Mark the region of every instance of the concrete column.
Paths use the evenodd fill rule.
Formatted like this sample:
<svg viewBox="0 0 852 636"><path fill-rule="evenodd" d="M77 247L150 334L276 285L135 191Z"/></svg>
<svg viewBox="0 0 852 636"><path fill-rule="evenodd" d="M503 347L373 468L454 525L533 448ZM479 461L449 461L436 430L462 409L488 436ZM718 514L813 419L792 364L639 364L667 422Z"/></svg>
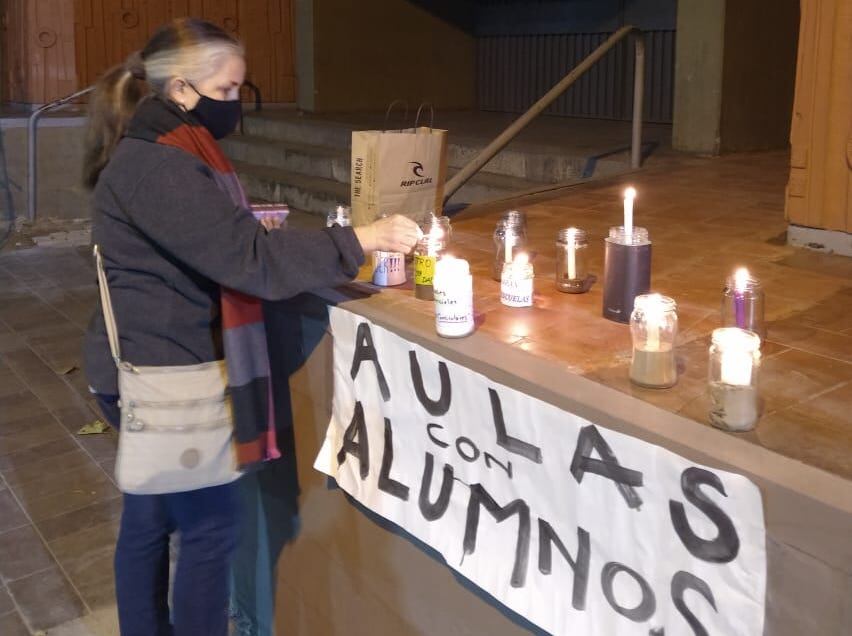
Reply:
<svg viewBox="0 0 852 636"><path fill-rule="evenodd" d="M715 155L719 153L721 144L720 138L725 32L725 0L678 0L673 133L672 146L678 150L695 153Z"/></svg>
<svg viewBox="0 0 852 636"><path fill-rule="evenodd" d="M703 154L781 148L788 146L792 108L799 15L798 0L680 0L678 6L673 144L676 149Z"/></svg>

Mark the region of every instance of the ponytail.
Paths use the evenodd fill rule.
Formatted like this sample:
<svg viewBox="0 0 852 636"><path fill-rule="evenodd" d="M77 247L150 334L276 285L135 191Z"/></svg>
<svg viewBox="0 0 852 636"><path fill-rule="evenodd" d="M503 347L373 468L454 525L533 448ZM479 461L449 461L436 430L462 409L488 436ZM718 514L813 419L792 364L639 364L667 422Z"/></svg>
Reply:
<svg viewBox="0 0 852 636"><path fill-rule="evenodd" d="M84 185L90 189L94 188L100 174L125 131L137 105L149 90L142 78L145 74L143 69L140 76L139 67L134 67L133 62L129 60L125 64L116 66L107 71L97 83L89 104L88 127L86 135L83 174Z"/></svg>

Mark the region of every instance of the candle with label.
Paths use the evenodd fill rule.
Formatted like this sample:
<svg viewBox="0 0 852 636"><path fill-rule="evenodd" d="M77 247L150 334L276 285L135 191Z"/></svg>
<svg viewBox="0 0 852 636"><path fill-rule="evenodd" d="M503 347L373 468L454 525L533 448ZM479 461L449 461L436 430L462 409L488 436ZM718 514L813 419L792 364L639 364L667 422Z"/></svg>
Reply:
<svg viewBox="0 0 852 636"><path fill-rule="evenodd" d="M440 217L432 216L427 225L427 232L422 232L422 236L418 242L414 252L414 267L415 297L419 299L431 300L434 298L433 285L434 273L437 260L443 250L447 248L450 232L450 222L448 217Z"/></svg>
<svg viewBox="0 0 852 636"><path fill-rule="evenodd" d="M759 418L759 407L757 381L760 357L760 339L755 333L734 327L714 329L710 351L709 380L711 403L710 420L713 425L730 431L747 431L753 428Z"/></svg>
<svg viewBox="0 0 852 636"><path fill-rule="evenodd" d="M373 283L378 286L394 286L403 284L406 280L405 265L405 260L404 255L400 252L377 251L373 253Z"/></svg>
<svg viewBox="0 0 852 636"><path fill-rule="evenodd" d="M677 383L677 369L674 348L677 332L677 324L676 304L673 299L659 294L647 294L636 297L634 309L631 318L631 332L633 343L633 353L630 371L630 378L633 383L648 388L668 388Z"/></svg>
<svg viewBox="0 0 852 636"><path fill-rule="evenodd" d="M473 286L468 261L445 255L436 262L433 282L434 292L436 329L438 336L450 338L457 338L466 336L473 332L475 325L473 311Z"/></svg>
<svg viewBox="0 0 852 636"><path fill-rule="evenodd" d="M512 261L504 263L501 279L501 303L510 307L528 307L533 305L534 277L534 270L527 254L522 252L515 255Z"/></svg>

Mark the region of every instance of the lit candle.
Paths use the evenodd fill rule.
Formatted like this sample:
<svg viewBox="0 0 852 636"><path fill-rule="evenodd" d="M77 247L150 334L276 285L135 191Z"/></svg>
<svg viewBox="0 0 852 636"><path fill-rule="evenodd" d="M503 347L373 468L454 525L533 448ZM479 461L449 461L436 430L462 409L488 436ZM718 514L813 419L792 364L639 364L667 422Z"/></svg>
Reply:
<svg viewBox="0 0 852 636"><path fill-rule="evenodd" d="M533 292L534 270L532 265L529 261L529 257L526 253L522 252L516 255L513 261L504 264L501 280L501 301L504 305L512 307L528 307L533 305Z"/></svg>
<svg viewBox="0 0 852 636"><path fill-rule="evenodd" d="M710 375L710 389L711 403L710 420L713 425L729 430L738 431L751 430L759 418L759 405L756 381L756 371L760 356L760 338L752 332L735 327L715 329L712 336Z"/></svg>
<svg viewBox="0 0 852 636"><path fill-rule="evenodd" d="M434 277L434 291L436 326L437 334L443 337L463 337L471 333L474 329L472 276L470 272L468 261L445 255L436 262Z"/></svg>
<svg viewBox="0 0 852 636"><path fill-rule="evenodd" d="M647 332L646 345L646 349L652 352L656 352L660 350L660 328L662 320L662 307L658 298L656 302L649 302L646 308L646 328Z"/></svg>
<svg viewBox="0 0 852 636"><path fill-rule="evenodd" d="M505 232L504 245L504 263L513 263L513 256L512 252L515 241L515 237L513 233L507 225Z"/></svg>
<svg viewBox="0 0 852 636"><path fill-rule="evenodd" d="M577 279L576 272L576 237L577 229L573 227L568 229L567 238L567 263L568 277L571 281Z"/></svg>
<svg viewBox="0 0 852 636"><path fill-rule="evenodd" d="M624 223L623 223L625 238L625 242L628 244L632 244L633 226L633 216L634 200L637 193L634 187L628 187L624 193Z"/></svg>
<svg viewBox="0 0 852 636"><path fill-rule="evenodd" d="M747 268L742 267L736 270L734 277L735 282L734 287L734 298L736 326L743 329L748 328L746 324L745 307L745 293L750 279L750 275Z"/></svg>
<svg viewBox="0 0 852 636"><path fill-rule="evenodd" d="M677 331L677 321L676 304L674 300L657 293L640 295L636 299L630 322L633 341L633 353L630 370L630 380L640 386L648 388L668 388L676 384L678 377L674 347Z"/></svg>

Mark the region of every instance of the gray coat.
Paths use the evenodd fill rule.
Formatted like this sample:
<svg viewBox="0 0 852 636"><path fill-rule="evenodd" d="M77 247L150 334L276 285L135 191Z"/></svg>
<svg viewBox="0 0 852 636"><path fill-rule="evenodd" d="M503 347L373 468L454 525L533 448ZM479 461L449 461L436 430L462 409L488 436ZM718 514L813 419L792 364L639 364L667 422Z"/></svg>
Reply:
<svg viewBox="0 0 852 636"><path fill-rule="evenodd" d="M236 206L217 185L210 169L193 155L173 147L137 139L124 138L101 175L93 193L93 242L101 246L120 336L122 358L136 365L172 365L193 364L223 358L219 294L220 285L268 300L283 300L309 290L341 284L354 278L365 257L352 228L336 227L320 230L265 231L249 211ZM98 306L87 332L84 345L85 370L91 386L99 393L117 395L116 370L109 351L102 313Z"/></svg>

